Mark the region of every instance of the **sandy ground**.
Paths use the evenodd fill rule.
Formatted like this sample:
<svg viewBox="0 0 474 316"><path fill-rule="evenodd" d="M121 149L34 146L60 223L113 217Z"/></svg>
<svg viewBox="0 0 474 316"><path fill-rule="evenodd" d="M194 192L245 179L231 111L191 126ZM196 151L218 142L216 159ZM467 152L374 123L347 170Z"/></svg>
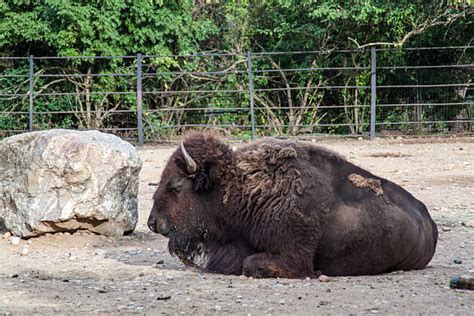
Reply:
<svg viewBox="0 0 474 316"><path fill-rule="evenodd" d="M439 227L440 235L436 254L427 268L419 271L397 272L378 276L336 277L324 283L314 279L308 280L269 279L262 280L241 277L204 274L183 266L179 261L169 255L166 248L167 239L150 233L145 224L151 205L151 197L155 188L147 184L159 181L161 171L173 149L168 146L147 146L138 150L144 163L140 178L139 210L140 218L135 233L117 239L84 233L50 235L21 241L18 246L5 239L0 239L0 315L65 314L257 314L372 314L472 314L474 307L474 291L449 289L450 276L470 274L474 275L474 153L474 138L443 138L439 139L380 139L373 142L362 140L323 140L318 142L342 154L351 161L403 186L426 204Z"/></svg>

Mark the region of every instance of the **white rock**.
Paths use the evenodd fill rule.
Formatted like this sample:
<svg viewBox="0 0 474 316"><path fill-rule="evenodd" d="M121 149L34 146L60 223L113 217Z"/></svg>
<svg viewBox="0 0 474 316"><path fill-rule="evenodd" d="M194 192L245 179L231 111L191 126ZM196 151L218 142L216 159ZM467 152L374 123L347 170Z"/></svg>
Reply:
<svg viewBox="0 0 474 316"><path fill-rule="evenodd" d="M319 281L322 282L329 282L330 280L330 278L328 276L324 275L320 275L318 278Z"/></svg>
<svg viewBox="0 0 474 316"><path fill-rule="evenodd" d="M21 238L16 236L14 236L10 238L10 243L13 245L19 245L21 240Z"/></svg>
<svg viewBox="0 0 474 316"><path fill-rule="evenodd" d="M7 240L11 237L11 233L9 232L5 232L7 233L4 233L2 237L3 239L7 239Z"/></svg>
<svg viewBox="0 0 474 316"><path fill-rule="evenodd" d="M134 147L116 136L95 131L52 130L20 134L0 141L0 226L4 225L14 235L22 237L37 236L49 232L84 229L111 236L117 236L135 229L138 217L137 207L138 175L142 163Z"/></svg>
<svg viewBox="0 0 474 316"><path fill-rule="evenodd" d="M29 249L27 248L23 248L20 254L22 256L27 256L29 252Z"/></svg>

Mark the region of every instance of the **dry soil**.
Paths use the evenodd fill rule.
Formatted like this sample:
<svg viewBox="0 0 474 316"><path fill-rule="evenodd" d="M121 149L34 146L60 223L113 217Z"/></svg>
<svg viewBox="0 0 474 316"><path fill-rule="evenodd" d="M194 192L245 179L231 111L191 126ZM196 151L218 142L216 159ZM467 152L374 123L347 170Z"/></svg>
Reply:
<svg viewBox="0 0 474 316"><path fill-rule="evenodd" d="M168 146L146 146L138 150L144 164L140 175L139 222L133 235L115 238L83 233L49 235L22 241L14 246L9 239L0 239L0 315L63 314L262 314L368 314L372 313L391 314L472 314L474 309L474 291L449 289L449 277L474 273L474 138L456 138L353 140L316 140L321 144L342 154L351 161L378 175L400 184L425 203L439 227L439 242L435 256L427 268L418 271L398 272L378 276L332 277L328 283L316 280L263 279L205 274L186 267L167 253L167 240L150 232L146 226L146 219L152 204L151 199L155 187L148 184L158 182L163 168L174 147Z"/></svg>

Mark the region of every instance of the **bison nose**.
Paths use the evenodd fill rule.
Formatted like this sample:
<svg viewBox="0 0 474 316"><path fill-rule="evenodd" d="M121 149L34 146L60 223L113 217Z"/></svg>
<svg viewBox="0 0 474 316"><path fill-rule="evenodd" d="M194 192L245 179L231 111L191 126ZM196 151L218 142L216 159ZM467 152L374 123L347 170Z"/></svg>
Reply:
<svg viewBox="0 0 474 316"><path fill-rule="evenodd" d="M160 234L167 237L170 232L168 221L164 219L149 219L147 223L147 224L149 228L152 232Z"/></svg>
<svg viewBox="0 0 474 316"><path fill-rule="evenodd" d="M152 232L157 233L156 226L156 221L154 220L148 220L147 224L149 228Z"/></svg>

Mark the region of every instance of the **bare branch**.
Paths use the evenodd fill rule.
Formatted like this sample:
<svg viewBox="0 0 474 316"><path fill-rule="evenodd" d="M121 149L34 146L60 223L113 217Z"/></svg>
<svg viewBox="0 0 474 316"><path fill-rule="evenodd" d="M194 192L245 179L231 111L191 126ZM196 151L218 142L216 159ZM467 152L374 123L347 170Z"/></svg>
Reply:
<svg viewBox="0 0 474 316"><path fill-rule="evenodd" d="M399 41L393 42L376 42L368 43L360 45L356 39L349 37L348 36L348 40L352 41L356 45L358 49L361 49L374 46L382 46L401 47L411 38L417 35L421 34L434 27L442 25L444 26L448 26L456 21L461 18L464 18L468 15L472 14L472 8L469 8L464 11L454 14L450 13L448 8L443 13L435 14L435 18L429 18L420 24L416 26L409 32L404 35Z"/></svg>

